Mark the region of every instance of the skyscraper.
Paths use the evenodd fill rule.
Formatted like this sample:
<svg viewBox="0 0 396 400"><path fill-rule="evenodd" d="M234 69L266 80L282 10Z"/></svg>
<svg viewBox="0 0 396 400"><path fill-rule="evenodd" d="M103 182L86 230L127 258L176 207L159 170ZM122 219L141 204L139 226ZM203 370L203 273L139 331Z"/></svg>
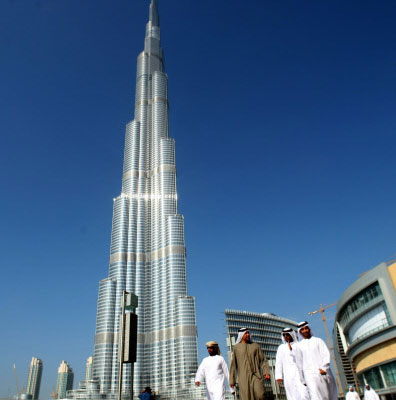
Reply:
<svg viewBox="0 0 396 400"><path fill-rule="evenodd" d="M114 199L109 268L109 277L100 282L99 289L93 368L93 378L99 379L102 393L116 393L118 382L118 336L120 317L120 301L123 290L136 294L139 298L138 317L138 349L134 375L135 391L149 385L164 395L191 385L191 379L197 368L197 337L194 298L187 295L184 229L184 220L177 210L176 174L174 140L169 137L168 126L169 105L168 101L167 76L164 71L163 53L160 42L160 26L156 0L151 0L149 18L146 28L144 51L138 55L134 119L126 125L126 133L121 194ZM125 367L124 391L128 393L130 385L130 369Z"/></svg>
<svg viewBox="0 0 396 400"><path fill-rule="evenodd" d="M67 362L63 361L62 361L58 370L57 388L56 391L57 399L62 399L66 398L66 392L73 389L73 385L74 375L72 368L69 366Z"/></svg>
<svg viewBox="0 0 396 400"><path fill-rule="evenodd" d="M93 357L91 356L87 359L86 363L85 378L86 382L87 381L91 379L92 379L92 369Z"/></svg>
<svg viewBox="0 0 396 400"><path fill-rule="evenodd" d="M33 356L30 365L27 384L26 391L26 395L31 395L33 400L39 399L40 386L43 368L43 364L42 360L34 357Z"/></svg>

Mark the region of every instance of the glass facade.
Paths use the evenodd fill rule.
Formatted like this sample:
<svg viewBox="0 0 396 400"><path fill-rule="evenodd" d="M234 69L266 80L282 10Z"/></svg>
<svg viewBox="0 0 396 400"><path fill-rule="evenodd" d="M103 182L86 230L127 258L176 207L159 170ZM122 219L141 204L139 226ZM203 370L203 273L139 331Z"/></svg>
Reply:
<svg viewBox="0 0 396 400"><path fill-rule="evenodd" d="M73 389L74 374L72 369L68 364L67 362L63 361L62 362L58 370L57 387L56 391L57 399L65 399L66 397L66 392Z"/></svg>
<svg viewBox="0 0 396 400"><path fill-rule="evenodd" d="M392 322L378 281L366 288L353 297L343 308L340 314L338 321L344 333L348 347L349 346L367 337L392 325Z"/></svg>
<svg viewBox="0 0 396 400"><path fill-rule="evenodd" d="M376 282L369 286L361 292L352 298L340 313L339 322L343 329L351 320L352 320L359 314L366 309L370 308L379 298L382 298L382 293L378 282Z"/></svg>
<svg viewBox="0 0 396 400"><path fill-rule="evenodd" d="M33 400L38 400L39 396L43 366L43 362L39 358L33 357L31 361L29 371L27 384L26 389L26 395L31 395Z"/></svg>
<svg viewBox="0 0 396 400"><path fill-rule="evenodd" d="M151 0L150 17L146 27L144 51L138 55L134 120L128 123L126 127L123 174L121 195L114 199L109 268L109 276L100 282L99 291L93 362L93 378L99 380L101 393L116 393L118 389L118 338L121 294L125 290L135 294L139 297L138 318L138 339L137 360L134 371L134 386L137 392L149 385L166 399L166 392L171 395L191 384L191 375L195 373L198 366L197 349L197 336L194 297L188 297L186 279L186 255L184 235L184 217L178 213L177 202L175 151L174 140L169 137L168 120L169 107L168 98L168 78L164 71L163 53L160 42L160 30L156 0ZM123 389L126 394L130 392L130 369L125 367L123 379Z"/></svg>
<svg viewBox="0 0 396 400"><path fill-rule="evenodd" d="M379 389L390 388L394 387L396 392L396 360L388 363L380 365L370 369L363 372L358 375L359 381L361 386L368 384L375 389Z"/></svg>
<svg viewBox="0 0 396 400"><path fill-rule="evenodd" d="M385 379L385 383L388 387L395 386L396 388L396 360L392 362L381 366L381 368Z"/></svg>
<svg viewBox="0 0 396 400"><path fill-rule="evenodd" d="M386 306L383 301L379 306L377 306L363 315L355 321L353 323L348 330L348 344L351 344L368 336L389 326L390 324L387 310Z"/></svg>
<svg viewBox="0 0 396 400"><path fill-rule="evenodd" d="M338 348L338 364L343 366L346 376L351 371L354 378L362 390L367 383L379 392L381 398L389 400L396 397L396 385L395 381L396 367L395 339L396 335L396 264L394 260L390 262L380 264L360 275L359 279L352 284L342 295L338 302L333 335L334 343ZM353 383L347 376L349 385Z"/></svg>
<svg viewBox="0 0 396 400"><path fill-rule="evenodd" d="M100 385L98 380L88 379L90 380L84 380L79 383L79 388L74 390L67 390L66 395L67 399L80 400L109 400L109 397L105 394L100 393Z"/></svg>

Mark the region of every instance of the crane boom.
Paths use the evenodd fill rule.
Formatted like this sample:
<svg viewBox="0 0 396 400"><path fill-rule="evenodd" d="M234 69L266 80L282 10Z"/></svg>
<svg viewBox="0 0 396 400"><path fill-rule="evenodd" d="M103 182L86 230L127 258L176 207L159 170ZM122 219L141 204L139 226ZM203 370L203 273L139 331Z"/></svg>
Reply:
<svg viewBox="0 0 396 400"><path fill-rule="evenodd" d="M13 366L15 379L16 382L17 396L19 396L19 388L17 374L16 368L16 364L14 362Z"/></svg>

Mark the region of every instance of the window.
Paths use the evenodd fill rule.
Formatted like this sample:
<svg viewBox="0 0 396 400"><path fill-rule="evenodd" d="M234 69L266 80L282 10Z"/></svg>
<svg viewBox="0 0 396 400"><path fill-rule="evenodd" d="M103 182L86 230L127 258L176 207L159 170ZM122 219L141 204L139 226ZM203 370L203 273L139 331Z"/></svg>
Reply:
<svg viewBox="0 0 396 400"><path fill-rule="evenodd" d="M348 330L348 334L349 344L361 339L372 334L389 326L389 322L387 316L387 312L385 303L381 303L381 304L363 315L354 322Z"/></svg>
<svg viewBox="0 0 396 400"><path fill-rule="evenodd" d="M339 321L343 329L353 317L360 312L364 310L364 308L369 307L373 300L377 299L382 293L380 288L378 282L371 285L358 294L352 298L349 302L343 309L340 315Z"/></svg>
<svg viewBox="0 0 396 400"><path fill-rule="evenodd" d="M382 381L380 372L379 367L376 367L364 373L364 377L365 377L367 382L371 387L375 389L379 389L384 388L383 382Z"/></svg>
<svg viewBox="0 0 396 400"><path fill-rule="evenodd" d="M386 383L387 387L396 386L396 361L393 361L380 367L383 373Z"/></svg>

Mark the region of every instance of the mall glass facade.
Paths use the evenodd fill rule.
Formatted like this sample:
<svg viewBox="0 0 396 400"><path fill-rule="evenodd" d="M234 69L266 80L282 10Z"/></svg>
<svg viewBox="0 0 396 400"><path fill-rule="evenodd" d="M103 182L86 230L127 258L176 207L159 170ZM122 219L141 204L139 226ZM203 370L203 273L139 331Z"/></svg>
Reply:
<svg viewBox="0 0 396 400"><path fill-rule="evenodd" d="M348 332L347 335L347 342L350 345L366 337L391 325L391 321L386 303L383 299L383 295L378 282L376 282L360 292L358 295L354 296L348 304L344 306L340 314L339 322L343 330Z"/></svg>
<svg viewBox="0 0 396 400"><path fill-rule="evenodd" d="M353 380L359 384L362 390L366 383L373 387L384 398L393 399L396 395L396 262L392 261L388 263L383 263L365 273L344 292L338 302L333 334L335 347L338 351L336 355L338 365L348 378L348 382L344 381L344 385L353 383L349 373L353 372Z"/></svg>
<svg viewBox="0 0 396 400"><path fill-rule="evenodd" d="M367 384L368 384L377 390L380 389L384 389L392 387L396 387L396 361L392 361L392 362L380 365L370 369L367 371L359 374L359 382L362 387Z"/></svg>

